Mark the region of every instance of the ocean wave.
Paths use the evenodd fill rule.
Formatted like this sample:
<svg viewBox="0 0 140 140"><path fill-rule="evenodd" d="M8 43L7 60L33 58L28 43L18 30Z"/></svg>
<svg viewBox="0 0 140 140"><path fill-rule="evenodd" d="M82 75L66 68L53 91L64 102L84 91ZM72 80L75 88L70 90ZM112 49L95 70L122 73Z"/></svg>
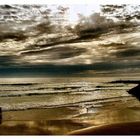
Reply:
<svg viewBox="0 0 140 140"><path fill-rule="evenodd" d="M110 91L124 90L126 91L131 88L131 86L117 85L99 85L88 83L75 83L75 85L73 84L64 84L64 83L60 85L58 84L53 84L29 83L19 83L21 84L6 84L4 85L8 85L7 87L3 86L5 87L2 86L3 84L0 85L0 97L13 97L30 96L37 96L44 95L65 94L63 93L69 94L73 94L77 95L81 94L93 94L97 92L95 91L100 91L100 93L104 93L105 90L106 92L112 90ZM13 87L8 87L11 86L15 86ZM35 85L38 84L37 86ZM98 93L99 95L99 92Z"/></svg>
<svg viewBox="0 0 140 140"><path fill-rule="evenodd" d="M50 108L63 107L79 107L79 108L83 107L87 107L87 108L92 106L94 108L101 107L105 104L103 103L118 102L125 100L125 101L130 100L134 100L134 98L128 95L129 96L116 97L112 97L101 99L88 100L84 101L78 101L74 103L57 104L50 105L46 102L32 102L34 101L28 102L16 103L10 104L6 103L1 105L2 110L5 111L16 111L20 110L33 109Z"/></svg>
<svg viewBox="0 0 140 140"><path fill-rule="evenodd" d="M117 84L98 82L90 81L86 82L82 81L82 82L76 81L77 79L74 81L65 79L59 83L60 80L56 79L46 80L46 82L43 78L41 81L29 82L29 80L26 84L25 81L22 83L17 81L14 83L9 82L5 81L1 81L0 84L0 107L2 107L2 110L6 111L13 110L20 110L37 108L38 109L42 108L46 108L62 106L78 106L80 107L84 105L85 106L94 106L92 107L102 106L102 104L109 102L121 101L125 101L129 99L133 99L132 95L127 94L126 89L127 89L131 88L132 84Z"/></svg>
<svg viewBox="0 0 140 140"><path fill-rule="evenodd" d="M10 93L0 93L0 97L12 97L27 96L36 96L43 95L62 94L66 93L71 94L90 94L88 93L92 94L93 91L97 91L96 90L95 88L84 89L83 88L79 89L73 89L69 90L71 89L63 90L49 90L51 91L47 90L49 91L44 90L40 91L36 90L37 91L30 90L30 91L28 90L24 92L24 91L19 92L19 90L16 94L15 90L12 94L12 92Z"/></svg>

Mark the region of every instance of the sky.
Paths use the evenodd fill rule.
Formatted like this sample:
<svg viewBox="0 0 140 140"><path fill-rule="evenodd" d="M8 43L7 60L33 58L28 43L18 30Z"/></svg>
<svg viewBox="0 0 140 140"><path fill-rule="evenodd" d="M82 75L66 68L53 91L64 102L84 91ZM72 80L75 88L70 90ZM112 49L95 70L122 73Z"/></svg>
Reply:
<svg viewBox="0 0 140 140"><path fill-rule="evenodd" d="M97 4L72 4L62 5L58 4L48 5L30 5L0 5L0 76L39 76L111 76L120 76L125 75L140 76L140 28L139 24L140 10L140 5L116 5L106 6L105 9L101 11L101 5Z"/></svg>
<svg viewBox="0 0 140 140"><path fill-rule="evenodd" d="M99 12L100 11L100 7L99 4L91 4L93 5L85 4L72 4L74 5L70 4L68 5L67 3L67 5L63 5L61 6L68 7L69 7L68 16L70 22L74 24L78 19L78 13L82 14L86 16L88 16L94 12Z"/></svg>

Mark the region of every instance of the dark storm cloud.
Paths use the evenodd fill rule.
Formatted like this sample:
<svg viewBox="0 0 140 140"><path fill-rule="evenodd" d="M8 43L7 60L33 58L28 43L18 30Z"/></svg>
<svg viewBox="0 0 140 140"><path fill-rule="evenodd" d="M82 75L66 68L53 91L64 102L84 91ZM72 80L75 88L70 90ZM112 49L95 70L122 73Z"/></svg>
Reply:
<svg viewBox="0 0 140 140"><path fill-rule="evenodd" d="M69 58L80 55L81 54L86 52L86 48L79 48L75 47L71 46L73 47L68 46L64 45L66 46L62 46L54 48L55 47L41 50L39 50L28 51L21 53L21 56L25 56L38 55L43 55L43 53L46 57L47 58L49 59L50 58L46 56L48 55L52 58L50 59L60 59Z"/></svg>
<svg viewBox="0 0 140 140"><path fill-rule="evenodd" d="M44 49L52 46L52 47L57 45L61 45L65 44L67 46L72 43L77 43L81 41L82 41L84 40L80 40L82 39L72 34L70 35L72 36L66 36L68 35L64 36L60 35L59 37L59 35L55 37L49 38L50 37L46 38L48 37L43 37L40 39L37 40L37 42L36 40L34 44L30 45L24 49L25 51L28 50L30 51L31 49L31 52L34 51L32 52L37 51L35 50L40 48L41 49L45 48Z"/></svg>
<svg viewBox="0 0 140 140"><path fill-rule="evenodd" d="M95 13L93 14L88 17L86 17L82 15L80 15L80 19L78 24L75 27L75 29L78 35L80 36L89 37L87 36L91 37L89 36L97 37L102 34L107 32L109 27L112 25L110 24L114 22L112 20L108 20L103 16L100 15L100 13Z"/></svg>
<svg viewBox="0 0 140 140"><path fill-rule="evenodd" d="M122 20L123 21L115 21L109 18L108 18L100 13L94 13L90 15L91 16L86 17L82 15L80 15L80 19L78 24L75 26L75 30L78 35L83 39L84 38L97 38L101 36L103 34L113 31L117 31L117 33L126 32L126 28L127 29L137 26L137 23L130 22L126 22Z"/></svg>
<svg viewBox="0 0 140 140"><path fill-rule="evenodd" d="M0 41L4 41L8 39L12 39L16 41L19 41L27 39L27 36L23 34L25 33L19 32L14 32L16 33L12 32L14 33L10 32L6 32L8 33L4 33L0 34Z"/></svg>
<svg viewBox="0 0 140 140"><path fill-rule="evenodd" d="M136 68L140 68L140 61L138 62L129 63L117 62L105 62L97 63L89 65L33 65L29 65L17 67L13 66L5 68L0 68L0 75L19 75L25 74L33 76L36 75L40 76L43 75L48 75L53 76L57 75L57 76L61 75L62 76L71 75L75 76L78 75L89 76L84 74L84 72L91 70L93 70L93 75L96 75L96 71L101 72L106 71L111 71L122 70L127 68L127 69L131 68L132 69Z"/></svg>
<svg viewBox="0 0 140 140"><path fill-rule="evenodd" d="M110 48L110 50L114 50L116 52L111 52L110 54L110 58L112 56L116 56L116 58L120 59L124 59L126 57L133 57L137 59L138 56L140 56L140 49L139 45L133 45L126 43L127 44L119 43L112 43L108 44L101 44L103 48L104 46L106 49Z"/></svg>
<svg viewBox="0 0 140 140"><path fill-rule="evenodd" d="M115 55L118 57L135 57L140 56L140 48L138 49L133 48L135 49L133 49L132 47L131 49L120 51L118 51Z"/></svg>
<svg viewBox="0 0 140 140"><path fill-rule="evenodd" d="M0 67L3 67L12 66L16 64L17 60L18 57L13 55L12 56L8 55L3 55L5 56L0 56Z"/></svg>

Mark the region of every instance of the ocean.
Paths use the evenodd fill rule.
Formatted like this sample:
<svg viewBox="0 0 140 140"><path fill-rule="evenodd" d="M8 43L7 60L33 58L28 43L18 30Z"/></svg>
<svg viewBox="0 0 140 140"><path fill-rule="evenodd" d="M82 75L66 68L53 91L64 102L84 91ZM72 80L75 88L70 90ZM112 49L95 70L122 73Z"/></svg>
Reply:
<svg viewBox="0 0 140 140"><path fill-rule="evenodd" d="M112 81L118 79L116 78L110 78L102 77L100 78L1 78L0 83L0 105L3 111L17 110L21 110L37 108L49 108L61 106L75 106L88 108L92 106L95 107L99 107L103 105L103 103L119 101L133 100L135 98L133 97L127 93L127 89L128 90L135 86L136 84L113 83L109 83L109 81Z"/></svg>

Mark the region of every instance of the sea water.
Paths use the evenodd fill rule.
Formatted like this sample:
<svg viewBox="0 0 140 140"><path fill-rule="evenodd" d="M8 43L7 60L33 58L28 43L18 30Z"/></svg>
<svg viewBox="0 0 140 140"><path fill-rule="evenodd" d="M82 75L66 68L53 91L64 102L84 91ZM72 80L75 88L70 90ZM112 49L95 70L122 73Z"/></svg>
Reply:
<svg viewBox="0 0 140 140"><path fill-rule="evenodd" d="M117 80L117 78L108 78L104 77L96 78L79 78L75 77L75 78L66 77L64 78L1 78L0 81L0 107L1 107L3 111L17 110L21 110L37 108L51 108L60 106L70 106L74 105L79 106L86 106L86 108L90 107L91 106L101 106L103 102L119 101L125 100L123 101L134 99L127 91L136 85L136 84L113 83L109 83L110 81Z"/></svg>

